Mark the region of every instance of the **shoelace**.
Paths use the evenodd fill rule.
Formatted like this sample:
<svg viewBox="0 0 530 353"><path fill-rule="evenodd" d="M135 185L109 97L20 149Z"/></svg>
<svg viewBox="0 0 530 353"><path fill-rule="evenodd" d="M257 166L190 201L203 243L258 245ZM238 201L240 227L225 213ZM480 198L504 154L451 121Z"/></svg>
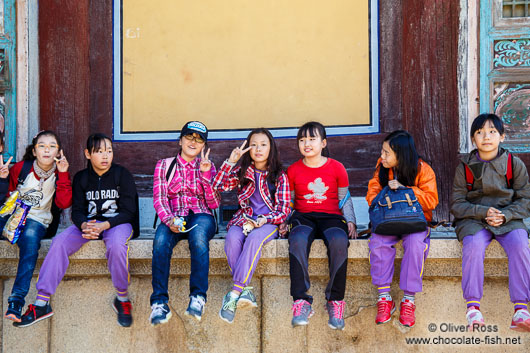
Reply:
<svg viewBox="0 0 530 353"><path fill-rule="evenodd" d="M304 308L306 301L302 299L299 299L293 303L292 311L294 316L297 316L301 315L302 311L305 311Z"/></svg>
<svg viewBox="0 0 530 353"><path fill-rule="evenodd" d="M334 318L342 319L345 305L345 302L343 301L330 301L331 311Z"/></svg>
<svg viewBox="0 0 530 353"><path fill-rule="evenodd" d="M202 297L198 296L192 296L190 305L194 310L201 311L205 303L204 299Z"/></svg>
<svg viewBox="0 0 530 353"><path fill-rule="evenodd" d="M229 297L228 301L224 303L223 308L223 310L228 310L233 312L236 310L237 304L237 299L232 297L228 294L227 294Z"/></svg>
<svg viewBox="0 0 530 353"><path fill-rule="evenodd" d="M242 292L241 295L246 295L250 297L253 297L253 293L250 291L254 288L252 287L244 287Z"/></svg>
<svg viewBox="0 0 530 353"><path fill-rule="evenodd" d="M413 312L413 303L409 302L404 302L402 306L401 307L401 312L403 312L403 314L407 316L411 316Z"/></svg>
<svg viewBox="0 0 530 353"><path fill-rule="evenodd" d="M33 313L33 317L36 318L36 313L35 306L34 304L30 304L28 307L28 308L24 314L24 316L28 316L31 313Z"/></svg>
<svg viewBox="0 0 530 353"><path fill-rule="evenodd" d="M156 304L156 303L151 306L152 310L150 317L151 320L153 317L159 316L164 314L164 312L169 312L164 308L164 304Z"/></svg>
<svg viewBox="0 0 530 353"><path fill-rule="evenodd" d="M378 315L379 313L383 313L385 312L387 307L390 302L386 300L379 300L377 304Z"/></svg>
<svg viewBox="0 0 530 353"><path fill-rule="evenodd" d="M123 313L127 315L130 315L132 307L132 306L131 302L121 302L120 300L120 304L123 310Z"/></svg>

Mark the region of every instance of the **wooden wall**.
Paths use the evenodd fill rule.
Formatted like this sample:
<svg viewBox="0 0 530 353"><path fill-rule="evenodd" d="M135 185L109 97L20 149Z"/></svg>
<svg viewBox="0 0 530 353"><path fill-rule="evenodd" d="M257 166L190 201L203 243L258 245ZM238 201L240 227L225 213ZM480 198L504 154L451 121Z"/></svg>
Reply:
<svg viewBox="0 0 530 353"><path fill-rule="evenodd" d="M441 204L436 214L437 218L447 218L450 192L454 168L457 163L458 136L457 47L459 20L459 0L380 0L380 106L381 134L329 138L329 146L333 157L344 163L349 172L352 193L356 196L364 196L367 184L379 155L381 141L387 133L399 128L407 129L414 135L419 151L432 165L437 174ZM40 110L42 127L57 130L65 142L65 148L73 173L85 165L81 147L89 133L98 131L112 134L112 1L96 0L79 0L72 2L60 2L56 0L42 0L39 7L40 81ZM143 194L149 195L152 173L156 160L174 154L177 143L159 142L125 143L115 143L116 161L135 173ZM217 166L221 163L238 143L234 141L211 142L212 158ZM300 158L294 139L278 139L283 161L287 165ZM225 202L233 202L233 197L228 197Z"/></svg>

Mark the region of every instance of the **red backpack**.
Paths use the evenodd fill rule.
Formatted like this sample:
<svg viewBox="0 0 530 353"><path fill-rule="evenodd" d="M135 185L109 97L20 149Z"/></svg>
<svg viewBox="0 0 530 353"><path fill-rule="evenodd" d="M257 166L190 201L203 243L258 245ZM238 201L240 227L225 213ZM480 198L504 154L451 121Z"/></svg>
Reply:
<svg viewBox="0 0 530 353"><path fill-rule="evenodd" d="M508 153L507 170L507 172L505 176L508 188L513 188L513 157L511 153ZM465 169L466 179L466 184L468 191L472 191L474 182L474 177L472 172L468 166L467 164L463 163Z"/></svg>

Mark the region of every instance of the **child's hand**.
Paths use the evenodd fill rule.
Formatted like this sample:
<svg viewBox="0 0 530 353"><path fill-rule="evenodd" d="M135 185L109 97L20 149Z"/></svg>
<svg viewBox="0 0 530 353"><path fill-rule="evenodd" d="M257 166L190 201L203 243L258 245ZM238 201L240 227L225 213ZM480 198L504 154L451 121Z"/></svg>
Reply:
<svg viewBox="0 0 530 353"><path fill-rule="evenodd" d="M245 149L243 149L247 142L246 139L240 147L236 147L231 153L230 158L229 156L228 162L232 163L233 164L237 163L244 153L245 153L253 147L249 147Z"/></svg>
<svg viewBox="0 0 530 353"><path fill-rule="evenodd" d="M169 227L172 232L175 233L180 233L180 229L179 227L175 225L174 218L171 221L171 226Z"/></svg>
<svg viewBox="0 0 530 353"><path fill-rule="evenodd" d="M395 190L399 188L404 186L398 181L394 179L395 180L390 180L388 183L388 187L389 185L390 189Z"/></svg>
<svg viewBox="0 0 530 353"><path fill-rule="evenodd" d="M0 177L3 178L7 178L9 175L9 165L12 160L13 157L11 156L5 164L4 164L2 155L0 155Z"/></svg>
<svg viewBox="0 0 530 353"><path fill-rule="evenodd" d="M502 225L505 221L506 220L504 214L499 210L495 208L491 207L487 210L487 215L485 219L488 224L495 227Z"/></svg>
<svg viewBox="0 0 530 353"><path fill-rule="evenodd" d="M91 225L95 224L96 220L90 220L90 221L82 223L81 227L82 233L83 231L82 237L89 240L94 240L99 238L99 233L96 233Z"/></svg>
<svg viewBox="0 0 530 353"><path fill-rule="evenodd" d="M57 169L60 172L65 172L68 170L69 166L69 164L65 156L64 155L63 151L61 148L59 158L55 158Z"/></svg>
<svg viewBox="0 0 530 353"><path fill-rule="evenodd" d="M279 225L279 237L284 239L288 231L288 223L286 222L284 222Z"/></svg>
<svg viewBox="0 0 530 353"><path fill-rule="evenodd" d="M356 229L356 225L354 223L350 222L347 223L348 227L348 235L349 239L357 239L358 234Z"/></svg>
<svg viewBox="0 0 530 353"><path fill-rule="evenodd" d="M206 172L210 171L212 164L210 160L208 159L209 157L210 149L210 147L206 153L206 156L204 153L204 147L201 151L201 155L200 170L202 172Z"/></svg>
<svg viewBox="0 0 530 353"><path fill-rule="evenodd" d="M258 228L266 224L267 220L266 218L262 216L258 216L256 220L257 221L251 220L254 225L255 228Z"/></svg>

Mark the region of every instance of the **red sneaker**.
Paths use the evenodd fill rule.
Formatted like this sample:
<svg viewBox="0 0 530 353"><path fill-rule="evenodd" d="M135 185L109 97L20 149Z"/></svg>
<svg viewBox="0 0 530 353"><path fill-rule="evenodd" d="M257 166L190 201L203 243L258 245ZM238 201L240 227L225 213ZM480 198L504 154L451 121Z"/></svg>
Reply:
<svg viewBox="0 0 530 353"><path fill-rule="evenodd" d="M400 309L400 315L399 320L402 325L408 327L413 327L415 323L415 304L407 299L406 300L401 302Z"/></svg>
<svg viewBox="0 0 530 353"><path fill-rule="evenodd" d="M391 316L395 311L396 310L395 303L393 300L389 301L384 298L381 298L377 303L377 310L376 321L375 319L376 324L382 324L387 322L391 320Z"/></svg>

